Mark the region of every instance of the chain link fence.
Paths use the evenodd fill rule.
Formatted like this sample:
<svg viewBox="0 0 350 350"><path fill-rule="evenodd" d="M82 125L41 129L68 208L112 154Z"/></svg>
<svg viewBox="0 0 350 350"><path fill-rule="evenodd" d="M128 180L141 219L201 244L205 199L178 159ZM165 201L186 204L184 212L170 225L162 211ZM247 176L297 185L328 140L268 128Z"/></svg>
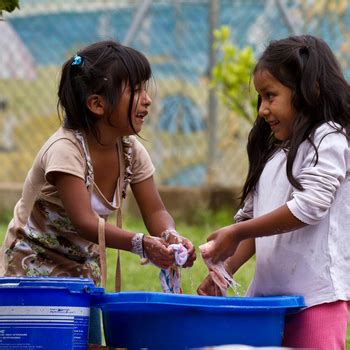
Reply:
<svg viewBox="0 0 350 350"><path fill-rule="evenodd" d="M10 14L4 13L0 28L0 182L23 182L37 151L50 134L56 130L59 124L57 113L57 90L60 68L63 62L83 46L98 40L113 39L138 49L148 57L153 69L154 81L152 93L153 102L150 115L141 135L157 169L156 180L159 184L173 186L215 186L226 187L241 186L247 170L245 147L250 125L242 117L226 109L217 97L217 92L210 89L210 72L216 56L220 58L212 49L212 30L226 24L231 28L233 42L239 47L252 46L257 57L270 40L293 34L310 33L323 37L330 45L337 55L347 76L349 76L350 26L349 7L347 1L337 0L327 1L227 0L172 0L155 1L87 0L76 1L50 0L24 0L20 2L21 9Z"/></svg>

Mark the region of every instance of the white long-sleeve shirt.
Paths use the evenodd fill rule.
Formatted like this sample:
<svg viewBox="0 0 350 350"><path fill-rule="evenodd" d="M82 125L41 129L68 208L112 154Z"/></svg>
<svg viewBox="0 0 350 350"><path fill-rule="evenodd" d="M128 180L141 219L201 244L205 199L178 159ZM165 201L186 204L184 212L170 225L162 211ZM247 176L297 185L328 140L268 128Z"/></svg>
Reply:
<svg viewBox="0 0 350 350"><path fill-rule="evenodd" d="M315 151L310 142L305 141L300 145L293 167L293 173L303 186L304 191L297 190L288 181L286 173L286 151L281 149L267 163L258 182L256 190L247 199L244 206L235 216L236 221L258 217L286 204L294 216L308 225L295 231L256 239L256 270L254 278L247 292L247 296L300 295L304 296L306 305L310 306L333 301L350 299L350 156L349 143L344 135L334 130L330 125L325 123L316 130L313 141L318 150L318 161L315 166Z"/></svg>

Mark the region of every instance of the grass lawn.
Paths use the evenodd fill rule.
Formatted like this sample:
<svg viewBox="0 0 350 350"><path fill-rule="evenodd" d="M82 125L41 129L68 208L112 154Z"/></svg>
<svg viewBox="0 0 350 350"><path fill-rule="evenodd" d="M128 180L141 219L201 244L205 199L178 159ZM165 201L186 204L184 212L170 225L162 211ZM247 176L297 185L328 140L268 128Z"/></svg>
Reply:
<svg viewBox="0 0 350 350"><path fill-rule="evenodd" d="M196 290L200 283L205 277L207 273L206 267L199 255L198 246L206 241L206 237L217 228L231 223L231 212L223 210L216 213L203 213L194 219L194 223L192 224L177 222L177 228L180 233L192 240L197 252L197 260L193 267L188 269L182 269L182 285L183 293L188 294L196 294ZM121 252L122 280L122 291L129 291L135 290L144 291L161 291L158 274L159 274L159 269L152 265L141 266L139 263L139 258L129 253ZM239 283L238 294L243 296L254 273L254 259L250 260L238 272L235 276L235 280ZM113 291L116 256L116 251L108 248L107 255L108 268L107 287L107 291ZM141 220L136 218L124 218L124 227L135 232L146 232L145 228ZM7 215L0 215L0 241L2 241L6 228ZM348 327L347 340L347 344L346 348L350 350L350 327ZM228 294L232 296L236 295L231 289Z"/></svg>

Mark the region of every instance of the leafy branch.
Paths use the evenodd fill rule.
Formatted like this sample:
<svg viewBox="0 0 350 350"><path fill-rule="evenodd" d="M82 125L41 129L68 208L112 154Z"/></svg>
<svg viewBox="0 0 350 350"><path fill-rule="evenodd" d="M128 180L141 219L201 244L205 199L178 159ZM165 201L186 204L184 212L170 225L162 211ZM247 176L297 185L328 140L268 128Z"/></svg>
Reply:
<svg viewBox="0 0 350 350"><path fill-rule="evenodd" d="M253 68L255 64L255 60L253 50L250 46L240 49L233 44L230 40L230 28L227 26L222 26L221 28L214 31L214 48L218 50L220 58L218 59L216 64L213 68L211 86L219 89L219 95L224 105L251 123L252 123L256 116L256 106L257 100L256 95L251 93L250 88L250 81Z"/></svg>
<svg viewBox="0 0 350 350"><path fill-rule="evenodd" d="M0 0L0 16L2 16L2 13L3 11L10 12L14 11L17 7L19 10L19 0Z"/></svg>

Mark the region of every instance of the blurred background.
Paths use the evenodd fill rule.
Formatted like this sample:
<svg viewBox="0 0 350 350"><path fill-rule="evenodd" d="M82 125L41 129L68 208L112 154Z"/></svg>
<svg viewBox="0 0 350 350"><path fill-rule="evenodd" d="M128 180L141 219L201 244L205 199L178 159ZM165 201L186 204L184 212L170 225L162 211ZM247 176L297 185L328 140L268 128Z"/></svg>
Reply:
<svg viewBox="0 0 350 350"><path fill-rule="evenodd" d="M156 180L159 185L192 188L215 187L226 188L241 187L248 168L245 149L248 131L255 116L255 91L250 84L250 73L256 59L270 40L294 34L310 33L324 38L337 56L348 79L350 72L350 6L347 0L139 0L86 0L74 1L52 0L24 0L19 2L20 8L10 12L3 12L0 28L0 184L22 183L36 153L47 138L59 125L57 114L57 88L61 65L81 47L98 40L113 39L138 49L146 55L152 65L154 78L151 93L153 100L150 116L141 135L157 169Z"/></svg>

